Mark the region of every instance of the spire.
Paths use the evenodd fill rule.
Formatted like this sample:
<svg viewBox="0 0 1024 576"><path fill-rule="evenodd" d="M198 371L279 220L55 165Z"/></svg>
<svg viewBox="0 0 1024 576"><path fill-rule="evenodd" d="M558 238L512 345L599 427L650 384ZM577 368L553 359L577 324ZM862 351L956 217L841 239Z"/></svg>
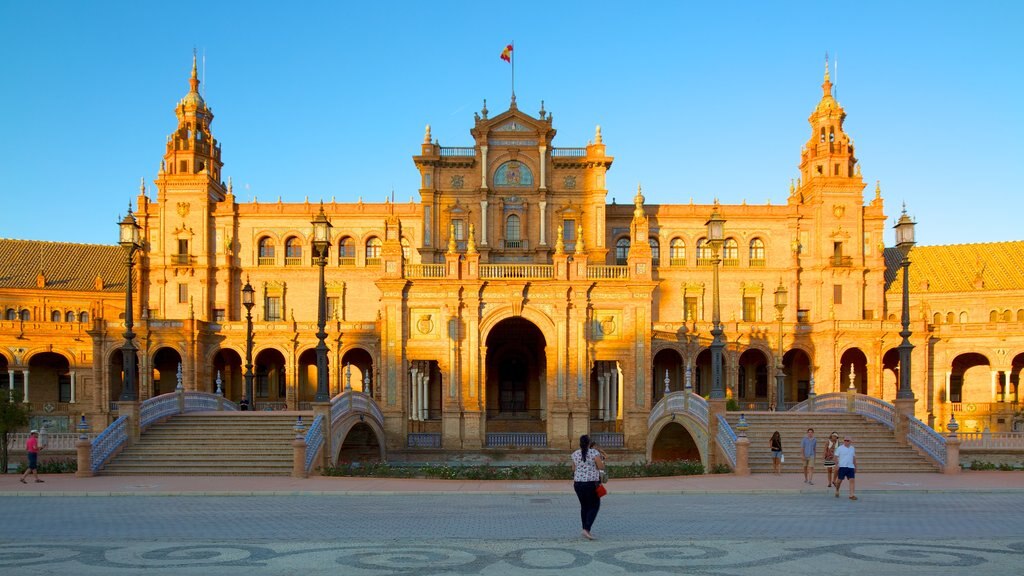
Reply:
<svg viewBox="0 0 1024 576"><path fill-rule="evenodd" d="M430 144L431 142L431 128L430 124L427 124L425 130L425 134L423 142L425 144Z"/></svg>
<svg viewBox="0 0 1024 576"><path fill-rule="evenodd" d="M199 81L197 73L197 58L196 51L194 48L193 53L193 61L190 81L191 92L198 92Z"/></svg>
<svg viewBox="0 0 1024 576"><path fill-rule="evenodd" d="M145 179L146 178L142 177L140 179L140 195L144 196L146 194L146 190Z"/></svg>
<svg viewBox="0 0 1024 576"><path fill-rule="evenodd" d="M601 130L601 126L597 124L595 132L595 144L601 144L603 143Z"/></svg>
<svg viewBox="0 0 1024 576"><path fill-rule="evenodd" d="M832 96L832 83L830 77L828 57L828 53L826 51L825 59L825 63L824 80L822 86L823 92L823 96Z"/></svg>

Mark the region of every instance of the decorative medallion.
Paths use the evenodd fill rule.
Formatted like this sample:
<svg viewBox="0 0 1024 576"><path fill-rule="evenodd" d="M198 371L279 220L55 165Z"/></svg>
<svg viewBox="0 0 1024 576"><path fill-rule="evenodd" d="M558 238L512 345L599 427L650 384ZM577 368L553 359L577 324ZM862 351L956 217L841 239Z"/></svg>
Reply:
<svg viewBox="0 0 1024 576"><path fill-rule="evenodd" d="M576 188L576 176L565 176L563 180L563 184L565 189L572 190Z"/></svg>
<svg viewBox="0 0 1024 576"><path fill-rule="evenodd" d="M423 314L417 322L417 327L418 331L422 334L428 334L432 332L434 326L431 314Z"/></svg>
<svg viewBox="0 0 1024 576"><path fill-rule="evenodd" d="M464 185L464 175L452 175L450 183L452 189L463 189Z"/></svg>
<svg viewBox="0 0 1024 576"><path fill-rule="evenodd" d="M494 186L511 187L529 187L533 185L533 178L532 173L528 167L522 163L516 160L511 160L501 165L494 174Z"/></svg>
<svg viewBox="0 0 1024 576"><path fill-rule="evenodd" d="M179 216L183 218L187 216L190 210L190 202L177 202L177 212Z"/></svg>
<svg viewBox="0 0 1024 576"><path fill-rule="evenodd" d="M842 218L845 213L845 206L837 204L837 205L833 206L833 213L836 218Z"/></svg>
<svg viewBox="0 0 1024 576"><path fill-rule="evenodd" d="M604 335L610 335L615 333L616 329L615 317L610 315L606 316L601 320L600 325L601 330Z"/></svg>

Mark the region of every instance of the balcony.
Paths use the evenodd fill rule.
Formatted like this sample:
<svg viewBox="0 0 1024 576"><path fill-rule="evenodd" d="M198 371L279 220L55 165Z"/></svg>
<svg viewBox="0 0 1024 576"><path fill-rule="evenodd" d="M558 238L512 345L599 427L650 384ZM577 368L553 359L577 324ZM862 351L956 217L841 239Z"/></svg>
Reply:
<svg viewBox="0 0 1024 576"><path fill-rule="evenodd" d="M301 266L303 259L300 255L299 257L285 257L285 266Z"/></svg>
<svg viewBox="0 0 1024 576"><path fill-rule="evenodd" d="M710 267L715 265L716 259L708 257L697 257L697 266L702 267Z"/></svg>
<svg viewBox="0 0 1024 576"><path fill-rule="evenodd" d="M379 257L375 257L371 258L369 256L366 260L366 267L379 267L382 263L382 259Z"/></svg>
<svg viewBox="0 0 1024 576"><path fill-rule="evenodd" d="M259 266L274 266L276 258L272 256L266 257L262 256L258 257L257 264Z"/></svg>
<svg viewBox="0 0 1024 576"><path fill-rule="evenodd" d="M629 279L629 266L609 266L593 265L587 267L587 279Z"/></svg>
<svg viewBox="0 0 1024 576"><path fill-rule="evenodd" d="M587 152L585 147L572 147L568 148L551 148L551 156L554 158L561 158L565 157L574 158L579 158L586 157Z"/></svg>
<svg viewBox="0 0 1024 576"><path fill-rule="evenodd" d="M356 266L356 257L339 257L338 262L339 266Z"/></svg>
<svg viewBox="0 0 1024 576"><path fill-rule="evenodd" d="M685 258L670 258L669 262L671 267L683 267L687 266L687 262Z"/></svg>
<svg viewBox="0 0 1024 576"><path fill-rule="evenodd" d="M830 260L830 265L833 267L850 267L853 265L853 261L852 257L848 256L833 256Z"/></svg>
<svg viewBox="0 0 1024 576"><path fill-rule="evenodd" d="M172 265L177 266L188 266L192 264L192 259L191 255L187 254L173 254L171 258Z"/></svg>
<svg viewBox="0 0 1024 576"><path fill-rule="evenodd" d="M481 264L479 268L480 279L550 279L554 277L554 269L553 265L541 264Z"/></svg>
<svg viewBox="0 0 1024 576"><path fill-rule="evenodd" d="M446 272L444 264L409 264L405 266L405 278L444 278Z"/></svg>
<svg viewBox="0 0 1024 576"><path fill-rule="evenodd" d="M765 267L766 263L765 259L761 258L751 258L749 262L749 267Z"/></svg>
<svg viewBox="0 0 1024 576"><path fill-rule="evenodd" d="M440 157L476 157L476 151L474 147L440 147Z"/></svg>
<svg viewBox="0 0 1024 576"><path fill-rule="evenodd" d="M503 249L510 250L524 250L528 249L528 241L522 239L516 240L512 240L506 239L502 241L502 245Z"/></svg>
<svg viewBox="0 0 1024 576"><path fill-rule="evenodd" d="M723 261L723 266L728 267L739 267L739 258L724 258Z"/></svg>

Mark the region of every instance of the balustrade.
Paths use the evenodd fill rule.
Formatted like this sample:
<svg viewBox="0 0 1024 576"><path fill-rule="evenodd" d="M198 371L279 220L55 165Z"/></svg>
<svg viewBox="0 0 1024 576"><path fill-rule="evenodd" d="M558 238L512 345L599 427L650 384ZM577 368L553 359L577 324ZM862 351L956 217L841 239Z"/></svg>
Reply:
<svg viewBox="0 0 1024 576"><path fill-rule="evenodd" d="M629 279L629 267L624 265L609 266L607 265L592 265L587 267L587 279Z"/></svg>
<svg viewBox="0 0 1024 576"><path fill-rule="evenodd" d="M480 279L550 279L554 277L554 269L553 265L540 264L480 264Z"/></svg>

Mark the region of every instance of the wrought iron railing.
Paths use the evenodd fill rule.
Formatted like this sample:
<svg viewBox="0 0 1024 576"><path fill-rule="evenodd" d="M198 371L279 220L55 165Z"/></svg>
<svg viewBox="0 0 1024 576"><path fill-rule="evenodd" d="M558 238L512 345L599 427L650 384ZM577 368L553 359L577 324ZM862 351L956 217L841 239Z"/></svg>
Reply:
<svg viewBox="0 0 1024 576"><path fill-rule="evenodd" d="M505 249L528 249L528 241L524 239L518 239L514 240L508 239L504 239L502 242L502 247Z"/></svg>
<svg viewBox="0 0 1024 576"><path fill-rule="evenodd" d="M184 413L206 411L216 411L220 410L231 411L238 411L238 405L215 394L193 391L186 391L184 394Z"/></svg>
<svg viewBox="0 0 1024 576"><path fill-rule="evenodd" d="M91 444L90 470L95 473L128 441L128 416L122 416L117 419L94 439Z"/></svg>
<svg viewBox="0 0 1024 576"><path fill-rule="evenodd" d="M619 266L597 265L589 265L587 268L587 279L629 279L629 267L626 265Z"/></svg>
<svg viewBox="0 0 1024 576"><path fill-rule="evenodd" d="M890 429L894 429L896 421L896 409L894 405L877 398L871 396L860 394L856 394L854 400L854 411L857 413L882 423Z"/></svg>
<svg viewBox="0 0 1024 576"><path fill-rule="evenodd" d="M486 436L486 446L490 448L543 448L547 447L547 433L539 433L506 432L504 433L488 433Z"/></svg>
<svg viewBox="0 0 1024 576"><path fill-rule="evenodd" d="M442 435L439 433L411 433L407 435L407 448L420 448L437 449L441 448L442 442Z"/></svg>
<svg viewBox="0 0 1024 576"><path fill-rule="evenodd" d="M305 470L307 474L311 471L317 456L324 444L324 419L322 415L318 415L314 420L305 437L306 446L305 463Z"/></svg>
<svg viewBox="0 0 1024 576"><path fill-rule="evenodd" d="M591 442L603 448L625 448L624 433L595 432L590 434Z"/></svg>
<svg viewBox="0 0 1024 576"><path fill-rule="evenodd" d="M717 417L718 421L718 429L716 437L717 443L722 449L731 467L735 469L736 465L736 444L737 436L729 424L720 413Z"/></svg>
<svg viewBox="0 0 1024 576"><path fill-rule="evenodd" d="M816 395L813 400L814 412L844 412L848 411L848 393L825 393L827 394ZM812 400L808 399L793 406L789 411L802 412L806 412L810 410Z"/></svg>

